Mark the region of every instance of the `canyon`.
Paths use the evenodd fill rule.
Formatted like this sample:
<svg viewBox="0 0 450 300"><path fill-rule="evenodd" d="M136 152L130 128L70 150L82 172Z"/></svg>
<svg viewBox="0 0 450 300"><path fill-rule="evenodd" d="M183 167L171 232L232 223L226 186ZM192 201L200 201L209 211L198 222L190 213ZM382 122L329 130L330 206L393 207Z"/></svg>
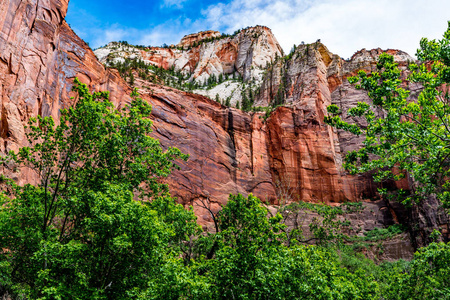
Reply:
<svg viewBox="0 0 450 300"><path fill-rule="evenodd" d="M335 205L346 202L366 201L372 209L383 211L382 215L372 214L374 225L382 227L407 217L401 205L385 203L383 199L378 200L377 187L370 174L350 175L342 168L345 153L360 146L362 138L327 126L323 120L328 105L335 104L345 111L359 101L370 101L366 94L352 87L346 79L360 70L373 71L381 49L357 51L348 62L331 53L321 42L299 45L289 56L283 56L282 50L269 28L262 26L250 27L228 37L213 31L185 36L178 45L166 48L152 47L141 49L132 46L112 43L93 52L86 43L75 34L64 19L67 12L68 0L8 0L0 2L0 73L1 91L0 154L4 155L11 150L16 151L28 143L25 136L27 120L38 115L51 116L58 121L60 109L70 107L73 103L71 87L76 76L93 91L110 90L110 99L118 109L131 102L130 93L135 85L143 98L152 105L153 136L159 140L164 149L173 145L190 156L188 162L179 162L180 168L166 179L173 197L186 206L192 205L202 225L211 227L211 218L207 210L195 204L200 200L209 201L213 212L217 212L227 201L229 194L241 193L245 195L252 193L264 201L274 205L283 197L290 201L303 201ZM211 76L239 76L243 83L252 83L257 89L254 106L269 107L277 95L283 95L284 104L274 109L268 117L264 112L244 112L234 107L227 107L205 96L136 78L133 86L127 83L116 70L105 67L108 59L122 61L125 57L138 58L147 63L166 69L172 68L185 74L189 81L203 82ZM419 230L426 231L439 227L444 234L448 234L448 218L434 205L432 210L418 212ZM21 184L36 182L36 176L29 170L5 163L0 171ZM406 65L414 59L401 50L387 50L401 66L404 79L407 75ZM409 85L411 97L416 98L421 86ZM234 99L231 103L235 105L241 99ZM407 186L408 182L399 183Z"/></svg>

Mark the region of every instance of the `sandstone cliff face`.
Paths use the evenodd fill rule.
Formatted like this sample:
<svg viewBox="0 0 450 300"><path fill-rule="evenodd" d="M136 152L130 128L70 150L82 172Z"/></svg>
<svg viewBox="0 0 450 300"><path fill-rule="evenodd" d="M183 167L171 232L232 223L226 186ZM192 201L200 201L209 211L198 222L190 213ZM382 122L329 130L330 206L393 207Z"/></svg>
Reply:
<svg viewBox="0 0 450 300"><path fill-rule="evenodd" d="M146 49L139 49L133 46L116 43L111 43L104 47L96 50L95 52L100 61L107 64L111 61L120 60L127 57L141 59L147 63L156 65L166 69L173 68L186 74L190 75L190 81L204 82L211 76L239 74L246 81L260 79L266 65L282 54L282 50L276 39L269 28L262 26L246 28L233 36L223 36L219 33L214 31L202 32L185 36L177 46L168 48L150 47Z"/></svg>
<svg viewBox="0 0 450 300"><path fill-rule="evenodd" d="M37 115L59 117L59 109L71 106L71 86L75 77L86 83L94 90L109 90L114 104L119 107L128 102L131 89L116 72L105 69L85 43L76 36L64 20L68 3L56 1L11 1L2 2L0 42L2 46L0 54L1 60L1 121L0 125L2 154L26 145L24 126L29 118ZM225 203L229 193L240 192L244 193L253 192L263 198L274 201L275 195L265 139L265 128L260 119L233 109L228 109L206 98L154 85L154 95L146 94L142 96L154 106L154 136L161 139L163 146L178 146L186 153L192 155L190 161L169 180L172 193L185 203L191 203L200 197L208 197L217 203ZM17 170L12 166L3 166L2 172L16 178L21 184L37 179L29 170Z"/></svg>
<svg viewBox="0 0 450 300"><path fill-rule="evenodd" d="M331 68L328 72L328 80L330 84L330 89L332 102L340 107L343 112L348 111L351 107L356 106L357 102L362 102L371 103L370 99L365 91L357 90L348 83L347 78L356 75L357 71L362 70L369 72L376 71L377 58L381 53L386 52L392 55L402 71L402 78L405 83L409 72L406 67L415 60L405 52L398 50L392 50L383 51L379 48L368 51L364 49L355 53L349 61L343 61L340 68L336 67ZM344 152L355 150L362 142L364 137L357 137L350 133L341 130L338 131L341 150ZM420 93L421 88L418 84L412 83L405 84L404 87L410 90L410 100L417 99L418 93ZM344 114L343 117L346 121L351 123L359 121ZM378 111L377 114L382 114L382 111Z"/></svg>
<svg viewBox="0 0 450 300"><path fill-rule="evenodd" d="M362 64L349 66L340 57L329 52L323 44L317 43L310 45L300 45L288 59L279 59L269 68L263 82L255 106L268 106L273 102L281 99L287 107L278 108L268 120L269 127L272 123L289 124L291 130L284 130L284 134L290 132L288 136L278 135L278 140L273 140L272 144L274 148L273 157L282 167L278 169L280 178L288 178L292 181L292 186L298 188L295 193L302 199L306 201L323 201L328 202L355 201L376 196L376 187L369 175L348 176L342 169L342 158L348 150L353 150L361 145L361 140L351 136L345 139L347 133L335 130L325 125L323 121L327 106L333 103L341 104L345 108L355 103L347 103L354 98L348 99L344 97L337 99L341 86L345 83L347 88L358 95L358 101L365 99L364 92L358 91L348 85L346 78L350 73L354 74L362 68ZM289 140L296 141L287 146L282 145ZM377 57L373 56L370 61L375 63Z"/></svg>
<svg viewBox="0 0 450 300"><path fill-rule="evenodd" d="M153 93L152 99L154 124L154 136L159 139L164 147L176 145L180 150L190 155L189 162L181 164L181 169L167 179L171 187L172 195L187 204L191 204L200 199L210 199L218 209L220 204L225 204L230 193L240 193L247 194L251 192L265 200L274 202L276 197L266 140L266 127L257 116L253 117L232 108L225 108L216 102L201 96L196 96L159 86L151 85Z"/></svg>
<svg viewBox="0 0 450 300"><path fill-rule="evenodd" d="M96 77L96 80L105 82L111 74L100 69L101 65L97 62L93 56L86 56L89 50L81 40L74 35L64 20L69 1L22 1L1 1L0 6L0 76L1 88L0 92L1 102L0 149L2 153L16 149L25 143L24 136L25 131L24 126L29 117L39 114L46 116L51 115L57 118L61 107L70 105L69 96L71 84L66 78L74 78L78 73L82 77ZM92 70L87 70L83 65L90 65ZM117 95L120 96L120 88Z"/></svg>
<svg viewBox="0 0 450 300"><path fill-rule="evenodd" d="M203 31L198 33L190 34L185 36L181 39L180 43L177 44L177 46L186 49L193 46L193 45L202 41L206 39L217 38L221 36L221 33L217 31L210 30L208 31Z"/></svg>
<svg viewBox="0 0 450 300"><path fill-rule="evenodd" d="M344 61L339 56L331 54L321 42L310 45L300 45L289 59L279 59L269 68L261 86L256 105L266 106L281 99L287 107L278 108L269 120L269 124L280 113L288 107L294 111L293 115L301 115L304 119L303 126L294 120L285 123L292 124L300 134L294 139L299 142L300 151L287 151L287 157L297 152L304 157L318 157L310 165L307 158L301 159L297 167L290 170L288 167L276 169L283 170L286 178L302 178L293 185L301 188L295 193L303 199L314 202L314 196L325 191L326 195L317 198L327 201L328 192L334 200L343 199L352 200L377 197L376 187L370 175L348 176L342 171L342 157L349 151L361 148L364 137L354 135L348 132L327 128L323 123L323 117L326 113L326 107L331 104L337 104L343 112L342 118L350 123L357 123L364 126L361 120L348 116L345 112L360 102L372 103L365 91L357 90L347 82L347 78L356 75L360 69L367 72L376 71L377 58L383 51L393 55L401 70L405 88L410 91L410 100L416 100L421 90L421 85L406 81L409 72L407 67L414 59L403 51L374 49L369 51L364 49L355 53L350 60ZM416 246L422 246L430 242L429 235L433 229L440 229L445 240L450 238L448 226L449 218L433 196L405 213L398 204L386 202L395 219L411 226L411 235ZM412 186L411 177L389 185L408 190ZM281 148L282 140L272 143L278 147L272 158L281 153L286 156L286 149ZM378 115L384 114L382 110L377 110ZM291 161L287 166L294 166ZM284 115L283 120L290 119Z"/></svg>

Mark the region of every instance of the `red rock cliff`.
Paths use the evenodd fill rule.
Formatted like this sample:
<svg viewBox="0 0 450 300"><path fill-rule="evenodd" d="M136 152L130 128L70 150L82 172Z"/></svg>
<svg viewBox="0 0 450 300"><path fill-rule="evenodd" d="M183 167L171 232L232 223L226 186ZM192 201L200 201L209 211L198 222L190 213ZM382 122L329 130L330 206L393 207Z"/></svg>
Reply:
<svg viewBox="0 0 450 300"><path fill-rule="evenodd" d="M357 101L368 101L363 92L354 90L344 79L360 69L371 69L380 50L362 51L355 54L350 61L345 61L330 53L320 42L313 45L299 47L294 55L284 63L278 62L269 69L262 86L258 104L267 105L281 89L287 105L279 108L265 121L261 118L262 114L248 114L232 108L227 108L208 98L137 80L145 99L153 105L154 135L164 147L177 146L191 157L168 180L171 193L185 204L193 204L196 199L211 199L213 211L227 201L229 193L252 193L264 200L275 202L279 195L284 194L294 200L336 202L360 200L375 195L375 187L369 176L349 176L341 169L343 153L359 145L360 140L325 126L322 121L328 104L335 103L345 109ZM71 86L75 77L88 84L92 90L109 90L113 102L118 108L129 101L130 88L116 72L105 69L88 46L70 28L64 20L69 0L3 0L0 6L0 155L26 145L24 125L29 118L37 115L59 117L60 109L71 105ZM270 53L263 61L275 54L266 49L277 49L275 41L264 26L245 30L239 41L248 53ZM257 60L235 48L232 44L219 44L222 48L210 48L219 60L245 74ZM447 217L437 213L438 201L427 201L427 208L413 213L412 218L419 221L419 234L446 223ZM10 176L22 184L35 181L37 177L27 170L17 170L13 164L2 165L0 172ZM389 50L404 67L409 57L400 51ZM194 206L202 224L210 222L208 214ZM410 86L415 95L420 87ZM214 60L206 66L215 66ZM229 53L235 53L236 57L229 57Z"/></svg>
<svg viewBox="0 0 450 300"><path fill-rule="evenodd" d="M303 75L313 84L303 93L299 106L280 108L265 123L258 114L251 115L232 108L226 108L206 98L159 86L152 86L153 95L144 94L145 99L153 104L154 134L164 146L176 146L192 157L169 180L172 193L185 203L190 203L199 198L209 198L216 203L225 203L229 193L252 193L274 203L279 192L287 188L293 199L309 201L339 202L360 199L373 194L373 188L368 181L345 175L340 166L341 154L335 133L323 124L323 116L326 105L330 103L330 93L323 64L318 61L307 61L312 68ZM68 2L52 1L11 1L2 2L1 31L1 119L1 153L24 145L24 125L29 117L38 115L58 117L60 109L70 105L70 89L74 78L78 77L94 90L109 90L115 106L120 106L129 100L130 87L115 73L105 69L89 48L70 28L64 20ZM22 183L30 179L33 175L24 172L13 175ZM6 173L15 172L11 167Z"/></svg>
<svg viewBox="0 0 450 300"><path fill-rule="evenodd" d="M231 108L227 108L207 98L137 80L145 99L153 105L154 136L159 139L164 147L177 146L191 157L168 180L172 194L185 204L191 204L198 198L208 198L214 202L215 208L226 202L229 193L253 193L264 200L275 202L279 194L287 192L293 200L332 202L354 201L373 196L376 188L366 176L348 176L341 168L342 152L346 144L340 135L322 123L327 105L340 99L336 94L344 86L345 75L357 68L346 69L347 64L328 52L325 47L319 46L313 50L298 50L300 54L287 68L280 65L287 73L287 77L274 67L263 85L260 101L268 103L282 80L288 80L285 86L289 106L278 108L265 122L259 113L250 114ZM43 1L26 1L10 0L1 2L0 29L0 69L1 95L0 150L2 154L26 144L24 124L30 117L38 115L58 117L60 109L71 105L70 97L73 78L78 77L93 90L110 90L113 103L119 107L129 101L130 87L113 71L105 69L88 46L75 34L64 20L68 2L55 0ZM265 27L245 29L240 37L242 49L262 50L274 43ZM22 183L33 181L34 175L25 170L18 170L9 165L1 169ZM239 56L240 49L232 64L245 70L252 65L246 64L246 55ZM255 40L262 39L260 44L246 38L256 36Z"/></svg>

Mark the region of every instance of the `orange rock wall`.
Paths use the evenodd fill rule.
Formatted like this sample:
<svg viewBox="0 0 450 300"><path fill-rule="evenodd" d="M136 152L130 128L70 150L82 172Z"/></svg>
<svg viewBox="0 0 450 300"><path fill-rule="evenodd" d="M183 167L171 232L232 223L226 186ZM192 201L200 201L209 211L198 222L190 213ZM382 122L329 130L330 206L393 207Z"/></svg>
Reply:
<svg viewBox="0 0 450 300"><path fill-rule="evenodd" d="M208 31L204 31L197 33L187 35L182 38L180 42L177 46L182 47L189 47L203 40L210 38L220 37L221 33L217 31L209 30Z"/></svg>
<svg viewBox="0 0 450 300"><path fill-rule="evenodd" d="M369 101L363 92L354 90L345 79L360 69L372 70L381 49L359 51L347 62L330 53L320 42L306 48L301 45L290 61L274 63L264 80L257 105L266 105L271 102L283 82L287 106L279 108L264 122L262 113L244 113L236 109L224 107L208 98L137 80L143 98L153 105L154 136L160 140L163 147L176 146L189 155L189 162L181 162L181 169L175 172L167 179L171 192L181 203L193 205L201 225L211 226L211 220L207 212L195 205L196 199L208 199L212 201L212 210L217 211L227 200L229 193L251 193L274 204L282 194L293 200L314 201L327 203L359 200L374 196L376 188L368 175L349 176L341 169L343 153L360 145L361 140L342 132L334 130L324 125L323 120L328 104L335 103L345 110L358 101ZM0 156L26 145L25 125L31 116L52 116L58 121L60 109L71 105L73 78L78 77L93 90L109 90L112 102L119 108L128 102L131 89L117 72L105 69L88 46L70 28L64 20L69 0L2 0L0 4ZM204 68L212 68L223 62L244 74L268 59L277 51L277 44L267 28L260 27L244 30L239 47L224 43L222 48L212 48L218 59L206 64ZM424 202L422 210L413 212L410 216L396 212L398 221L418 225L415 245L423 245L432 229L448 225L448 215L439 212L439 202L431 198ZM37 176L28 169L18 169L12 164L0 165L0 172L23 184L37 182ZM370 227L391 224L380 219L374 222L374 213L370 211L362 222ZM401 51L389 50L404 69L410 57ZM199 50L183 63L191 68L206 54ZM171 63L169 56L153 55L163 67ZM409 85L413 97L420 91L420 86Z"/></svg>

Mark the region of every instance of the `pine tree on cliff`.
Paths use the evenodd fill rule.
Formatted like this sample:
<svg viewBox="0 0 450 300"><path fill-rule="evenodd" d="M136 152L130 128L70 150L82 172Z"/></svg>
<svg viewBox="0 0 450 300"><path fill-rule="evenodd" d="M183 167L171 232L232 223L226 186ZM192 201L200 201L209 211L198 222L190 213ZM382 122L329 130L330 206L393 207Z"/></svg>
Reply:
<svg viewBox="0 0 450 300"><path fill-rule="evenodd" d="M135 82L134 74L133 74L132 70L130 70L129 75L129 82L131 86L133 86Z"/></svg>

